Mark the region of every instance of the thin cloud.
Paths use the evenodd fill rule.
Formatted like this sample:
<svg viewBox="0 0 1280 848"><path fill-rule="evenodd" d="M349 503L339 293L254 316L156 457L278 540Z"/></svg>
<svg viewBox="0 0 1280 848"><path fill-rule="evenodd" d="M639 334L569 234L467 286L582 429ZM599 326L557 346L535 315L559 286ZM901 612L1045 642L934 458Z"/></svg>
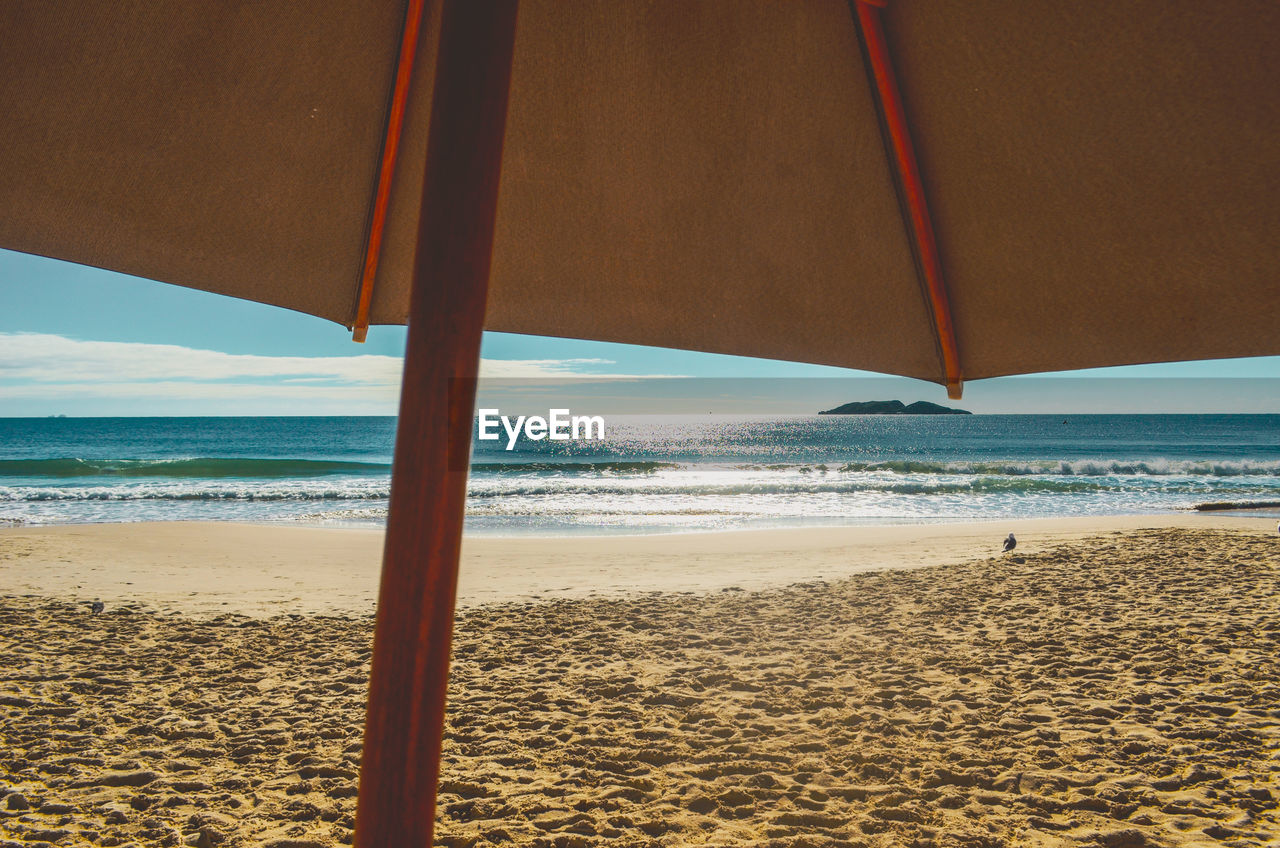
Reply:
<svg viewBox="0 0 1280 848"><path fill-rule="evenodd" d="M68 398L132 399L153 401L180 400L216 400L223 401L280 399L291 401L384 401L394 404L399 386L351 385L347 386L217 382L175 381L155 381L127 382L111 382L24 384L5 388L5 398L53 400Z"/></svg>
<svg viewBox="0 0 1280 848"><path fill-rule="evenodd" d="M83 341L52 334L20 333L0 333L0 380L42 383L103 382L169 380L216 381L274 378L312 378L353 385L396 385L400 381L401 359L379 355L312 357L233 354L173 345L126 342Z"/></svg>
<svg viewBox="0 0 1280 848"><path fill-rule="evenodd" d="M371 385L399 385L402 359L383 355L323 356L278 356L235 354L163 344L78 340L59 335L35 333L0 333L0 379L47 383L96 380L116 381L177 380L217 381L270 378L304 381L328 380L341 383ZM495 379L607 378L630 379L673 375L622 374L609 372L605 367L616 364L612 360L597 358L511 360L481 359L480 377Z"/></svg>
<svg viewBox="0 0 1280 848"><path fill-rule="evenodd" d="M283 410L311 413L319 409L358 407L394 412L400 386L402 358L382 355L324 356L277 356L227 353L167 344L81 340L54 334L0 332L0 365L1 415L14 405L40 403L41 407L61 401L122 403L134 398L149 410L163 411L192 403L261 408L264 403ZM480 376L491 381L521 380L638 379L650 376L607 373L614 361L596 358L512 360L482 359Z"/></svg>
<svg viewBox="0 0 1280 848"><path fill-rule="evenodd" d="M570 358L566 359L506 360L482 359L480 365L480 378L492 380L543 380L590 379L629 380L673 377L678 375L644 374L622 374L609 371L603 367L617 364L612 360L595 358Z"/></svg>

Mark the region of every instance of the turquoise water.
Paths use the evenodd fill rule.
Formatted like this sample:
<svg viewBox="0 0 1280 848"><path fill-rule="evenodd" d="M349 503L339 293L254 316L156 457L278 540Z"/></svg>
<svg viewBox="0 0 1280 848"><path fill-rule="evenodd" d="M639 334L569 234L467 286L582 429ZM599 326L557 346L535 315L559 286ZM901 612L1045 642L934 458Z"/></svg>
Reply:
<svg viewBox="0 0 1280 848"><path fill-rule="evenodd" d="M603 443L520 442L514 451L503 450L506 441L477 443L469 489L467 529L484 534L636 533L780 526L904 523L1028 517L1155 513L1189 508L1203 502L1280 500L1280 415L1105 415L1058 416L992 415L988 416L773 416L610 417ZM395 424L394 418L226 418L0 419L0 521L13 524L156 520L288 521L343 526L380 526L385 519Z"/></svg>

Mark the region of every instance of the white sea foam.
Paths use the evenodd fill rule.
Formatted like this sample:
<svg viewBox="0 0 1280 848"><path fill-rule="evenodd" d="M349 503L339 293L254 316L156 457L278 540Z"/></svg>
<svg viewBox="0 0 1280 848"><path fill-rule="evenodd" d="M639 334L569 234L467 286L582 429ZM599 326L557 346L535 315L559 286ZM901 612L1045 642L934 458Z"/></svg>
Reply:
<svg viewBox="0 0 1280 848"><path fill-rule="evenodd" d="M626 423L611 426L607 442L590 447L540 440L492 450L478 442L468 489L468 526L474 531L547 533L608 530L717 529L728 527L1138 513L1189 508L1203 502L1280 501L1280 416L1084 416L1068 421L1031 417L965 416L917 420L782 418ZM26 523L186 519L296 521L349 526L380 526L385 520L390 484L390 420L210 419L184 421L123 419L116 422L1 422L0 463L0 520Z"/></svg>

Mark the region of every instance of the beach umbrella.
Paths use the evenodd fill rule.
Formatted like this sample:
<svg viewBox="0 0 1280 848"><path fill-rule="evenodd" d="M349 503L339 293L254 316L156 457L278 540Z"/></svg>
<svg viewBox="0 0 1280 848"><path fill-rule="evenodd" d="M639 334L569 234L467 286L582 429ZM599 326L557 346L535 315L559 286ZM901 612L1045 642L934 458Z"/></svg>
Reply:
<svg viewBox="0 0 1280 848"><path fill-rule="evenodd" d="M1078 2L1010 0L707 0L432 0L187 4L144 0L10 1L0 4L0 115L0 246L310 312L363 332L371 322L410 325L357 816L358 845L410 845L430 842L479 343L482 329L599 339L849 366L935 380L958 397L964 379L1120 364L1280 353L1278 118L1280 5L1269 0Z"/></svg>

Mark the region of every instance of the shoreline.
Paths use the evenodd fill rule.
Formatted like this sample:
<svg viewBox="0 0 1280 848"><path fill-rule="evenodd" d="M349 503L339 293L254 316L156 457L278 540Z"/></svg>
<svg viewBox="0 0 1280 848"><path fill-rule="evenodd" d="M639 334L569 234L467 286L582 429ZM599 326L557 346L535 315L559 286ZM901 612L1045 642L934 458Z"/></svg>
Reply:
<svg viewBox="0 0 1280 848"><path fill-rule="evenodd" d="M1276 533L1270 518L1187 513L926 524L732 530L627 536L503 537L464 536L458 594L458 607L567 598L632 597L655 592L707 594L729 589L758 590L879 571L957 564L1000 554L1000 542L1009 531L1020 539L1014 557L1034 554L1061 543L1112 533L1165 528L1228 530L1251 535ZM0 528L0 595L33 595L86 603L94 600L198 617L235 613L263 619L279 615L367 615L374 611L380 571L383 530L213 522L140 522L113 524L76 524Z"/></svg>

